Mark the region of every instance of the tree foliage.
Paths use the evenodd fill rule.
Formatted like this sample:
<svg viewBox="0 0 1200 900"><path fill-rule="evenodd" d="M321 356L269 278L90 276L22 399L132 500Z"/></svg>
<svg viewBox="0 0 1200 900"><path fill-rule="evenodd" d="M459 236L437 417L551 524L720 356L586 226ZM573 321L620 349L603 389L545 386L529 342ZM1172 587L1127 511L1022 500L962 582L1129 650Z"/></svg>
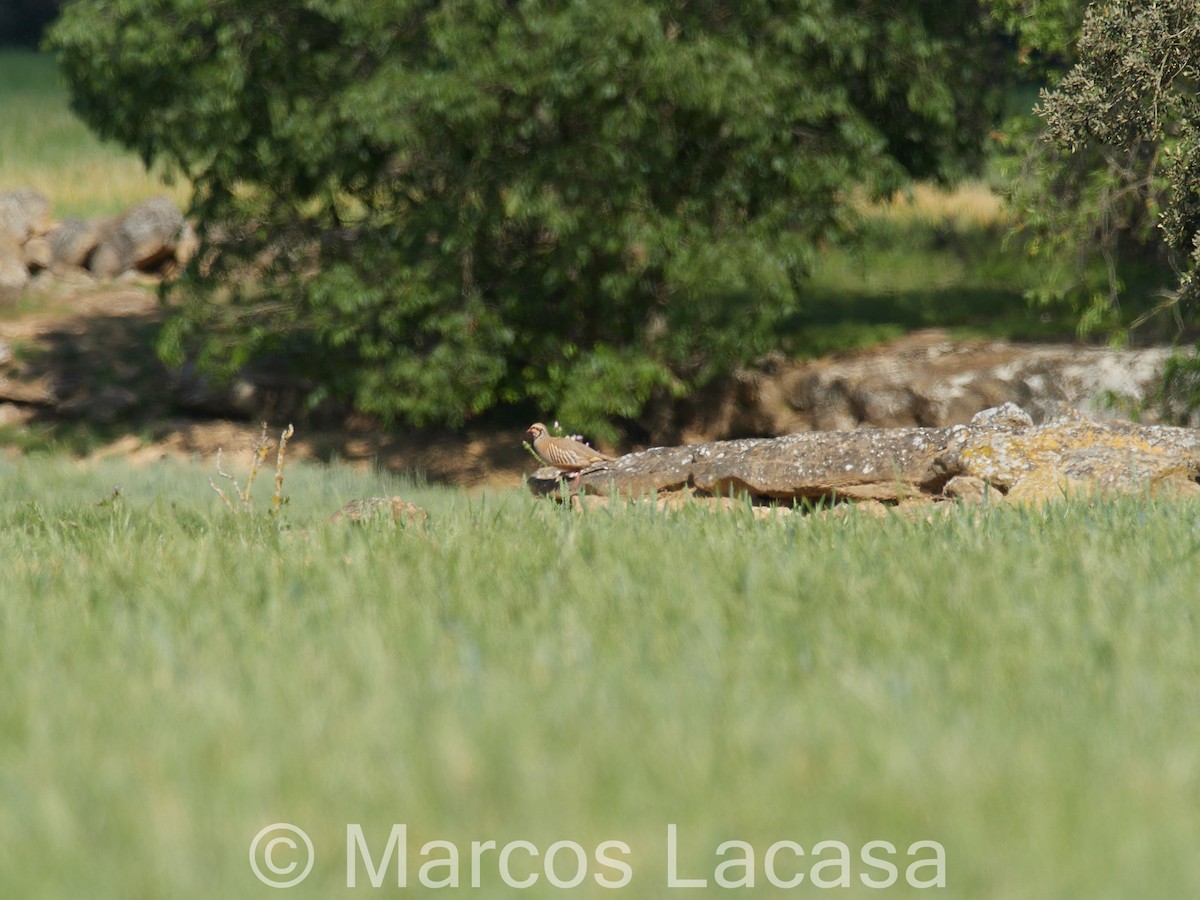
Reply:
<svg viewBox="0 0 1200 900"><path fill-rule="evenodd" d="M1161 0L1157 2L1116 2L1090 8L1080 37L1080 60L1054 93L1047 96L1043 108L1049 137L1068 152L1094 147L1111 166L1125 172L1123 179L1131 198L1142 206L1133 214L1159 228L1180 282L1174 298L1188 306L1197 300L1196 268L1200 265L1200 94L1200 4L1193 0Z"/></svg>
<svg viewBox="0 0 1200 900"><path fill-rule="evenodd" d="M1026 178L1016 183L1016 195L1034 246L1050 261L1043 298L1069 297L1081 306L1083 329L1123 330L1120 305L1125 274L1140 268L1160 289L1160 310L1171 310L1180 326L1195 313L1197 254L1196 242L1200 215L1200 148L1197 144L1197 74L1200 63L1200 4L1195 0L1125 1L1089 6L1079 33L1074 63L1052 92L1046 92L1038 111L1045 123L1044 135L1027 162Z"/></svg>
<svg viewBox="0 0 1200 900"><path fill-rule="evenodd" d="M988 0L987 6L993 18L1016 43L1018 64L1025 68L1025 75L1055 82L1074 60L1075 47L1087 0Z"/></svg>
<svg viewBox="0 0 1200 900"><path fill-rule="evenodd" d="M949 177L975 162L998 105L1002 61L979 5L928 0L748 0L734 4L697 0L76 0L52 34L79 112L96 130L191 178L208 249L195 264L163 345L170 358L197 350L206 366L226 373L263 354L294 361L322 395L350 398L360 409L412 421L458 423L499 403L525 403L589 427L613 416L635 416L655 391L682 392L770 348L774 324L801 301L802 281L817 248L846 234L856 194L889 192L913 176Z"/></svg>

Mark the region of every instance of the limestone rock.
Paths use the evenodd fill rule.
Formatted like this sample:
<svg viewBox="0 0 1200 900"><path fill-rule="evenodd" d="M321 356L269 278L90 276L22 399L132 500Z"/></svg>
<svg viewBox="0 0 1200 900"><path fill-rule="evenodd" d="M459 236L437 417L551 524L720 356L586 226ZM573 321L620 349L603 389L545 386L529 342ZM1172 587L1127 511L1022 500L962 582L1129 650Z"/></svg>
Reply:
<svg viewBox="0 0 1200 900"><path fill-rule="evenodd" d="M429 518L428 512L423 508L400 497L373 497L349 501L341 510L331 515L330 522L361 522L382 519L389 520L392 524L404 527L424 526Z"/></svg>
<svg viewBox="0 0 1200 900"><path fill-rule="evenodd" d="M151 198L136 206L113 223L105 230L88 263L90 270L99 278L112 278L130 269L152 270L174 257L176 249L185 237L186 223L179 209L168 198Z"/></svg>
<svg viewBox="0 0 1200 900"><path fill-rule="evenodd" d="M57 264L73 267L84 267L100 242L102 234L101 223L89 222L69 218L49 234L48 239L52 253L52 261Z"/></svg>
<svg viewBox="0 0 1200 900"><path fill-rule="evenodd" d="M8 303L15 302L27 285L30 278L29 271L25 264L21 247L14 238L0 233L0 302Z"/></svg>
<svg viewBox="0 0 1200 900"><path fill-rule="evenodd" d="M42 285L85 287L95 285L96 279L85 269L53 263L50 268L37 272L34 278L35 282Z"/></svg>
<svg viewBox="0 0 1200 900"><path fill-rule="evenodd" d="M53 255L50 243L47 238L39 236L28 239L23 248L23 262L31 274L49 268L53 260Z"/></svg>
<svg viewBox="0 0 1200 900"><path fill-rule="evenodd" d="M986 481L975 476L967 475L958 475L951 478L943 488L943 495L948 498L960 500L965 503L984 503L988 498L990 488ZM994 495L999 498L999 492L995 490Z"/></svg>
<svg viewBox="0 0 1200 900"><path fill-rule="evenodd" d="M1044 423L1075 407L1096 418L1119 418L1135 407L1146 422L1158 411L1163 368L1174 351L1172 347L1112 348L1057 344L1020 345L1005 341L953 340L944 332L933 330L915 333L881 345L817 360L767 361L760 367L714 383L699 398L655 403L641 423L655 443L698 443L725 438L878 427L946 427L968 423L977 412L1009 402L1021 407L1037 425ZM1172 408L1171 416L1182 416L1187 410Z"/></svg>
<svg viewBox="0 0 1200 900"><path fill-rule="evenodd" d="M999 406L983 410L972 417L969 423L974 426L987 426L1014 429L1032 427L1034 423L1030 415L1011 401L1007 401Z"/></svg>
<svg viewBox="0 0 1200 900"><path fill-rule="evenodd" d="M22 244L28 237L45 234L51 224L51 203L45 196L34 190L29 188L11 192L0 194L0 237L7 236Z"/></svg>
<svg viewBox="0 0 1200 900"><path fill-rule="evenodd" d="M1087 482L1069 477L1056 467L1049 466L1044 468L1036 469L1021 478L1006 495L1006 500L1011 504L1037 506L1051 501L1099 495L1099 491Z"/></svg>
<svg viewBox="0 0 1200 900"><path fill-rule="evenodd" d="M804 433L769 439L746 439L672 448L657 448L628 455L581 472L576 484L580 492L607 493L612 488L624 496L670 491L689 486L709 495L727 496L745 492L755 497L782 500L814 499L831 496L855 499L896 500L928 490L938 491L951 474L934 464L946 450L950 430L913 428Z"/></svg>
<svg viewBox="0 0 1200 900"><path fill-rule="evenodd" d="M954 498L981 503L992 490L1018 503L1081 495L1147 494L1187 497L1200 492L1200 429L1093 420L1063 415L1039 426L1019 407L1008 403L975 416L971 424L944 428L904 428L794 434L776 438L744 439L675 447L652 448L593 466L566 482L557 469L540 469L527 482L535 495L561 498L564 483L570 495L616 495L633 500L651 496L668 505L677 497L724 498L748 494L754 501L844 500L898 503Z"/></svg>
<svg viewBox="0 0 1200 900"><path fill-rule="evenodd" d="M1200 474L1200 430L1159 425L1142 425L1133 423L1060 420L1035 427L1018 430L984 427L965 427L951 444L957 451L956 461L962 470L1006 491L1036 470L1056 471L1068 480L1084 482L1105 493L1123 493L1141 490L1148 484L1176 473Z"/></svg>
<svg viewBox="0 0 1200 900"><path fill-rule="evenodd" d="M547 496L559 493L567 476L559 468L548 466L543 466L527 477L526 482L532 493L536 496Z"/></svg>

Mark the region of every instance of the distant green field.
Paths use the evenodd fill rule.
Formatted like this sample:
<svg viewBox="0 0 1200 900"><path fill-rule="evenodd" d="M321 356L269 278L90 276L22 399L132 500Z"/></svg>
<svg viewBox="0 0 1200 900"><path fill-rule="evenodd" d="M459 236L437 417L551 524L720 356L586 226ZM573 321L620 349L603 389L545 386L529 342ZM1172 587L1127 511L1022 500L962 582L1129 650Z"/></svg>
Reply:
<svg viewBox="0 0 1200 900"><path fill-rule="evenodd" d="M35 188L51 199L56 218L74 217L85 218L114 215L149 197L166 194L184 206L189 195L185 184L165 185L161 179L149 173L135 155L115 144L99 141L70 110L67 91L52 57L27 51L0 49L0 192L27 187Z"/></svg>
<svg viewBox="0 0 1200 900"><path fill-rule="evenodd" d="M1200 896L1200 629L1195 607L1200 511L1156 503L1052 506L1044 511L961 510L936 523L795 517L775 522L686 511L670 518L634 507L580 517L519 494L474 495L340 470L297 466L288 476L282 529L267 515L268 477L257 516L233 517L207 486L208 471L166 462L138 469L39 456L0 463L0 896L105 900L276 896L250 870L249 843L268 824L293 822L311 838L316 861L306 881L282 897L376 896L366 865L355 855L356 889L347 889L347 825L358 825L386 894L439 895L420 885L420 866L456 847L462 853L459 896L727 896L715 881L721 841L742 840L756 852L754 896L780 896L766 881L763 856L774 841L792 840L808 854L777 856L777 876L839 877L840 866L814 873L820 840L843 841L852 853L846 897L880 896L862 884L861 847L876 839L895 845L900 882L881 896L1109 898ZM403 493L431 511L427 530L332 526L324 517L353 496ZM923 839L945 846L945 891L906 888L907 847ZM568 892L547 885L543 858L556 841L574 841L586 851L587 880ZM481 855L479 889L470 889L471 841L521 844L508 862L516 877L543 872L532 888L515 892L502 884L496 850ZM597 887L594 847L621 840L632 878L623 890ZM398 890L395 856L384 873L383 853L392 824L406 824L408 888ZM667 825L677 825L677 876L707 880L708 890L668 889ZM270 859L280 871L301 862L286 844L273 845ZM568 844L554 864L562 880L579 867ZM797 895L824 892L807 881Z"/></svg>

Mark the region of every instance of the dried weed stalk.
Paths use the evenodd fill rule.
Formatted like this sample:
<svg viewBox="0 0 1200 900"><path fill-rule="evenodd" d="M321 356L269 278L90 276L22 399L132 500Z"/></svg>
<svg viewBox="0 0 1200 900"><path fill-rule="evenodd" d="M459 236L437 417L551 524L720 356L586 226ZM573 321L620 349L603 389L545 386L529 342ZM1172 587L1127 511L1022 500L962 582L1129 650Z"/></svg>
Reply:
<svg viewBox="0 0 1200 900"><path fill-rule="evenodd" d="M267 425L264 421L259 437L254 445L250 471L244 489L238 482L236 478L222 468L222 450L218 448L216 460L216 470L218 475L230 481L233 485L239 503L235 504L225 492L210 477L209 484L229 509L236 514L251 511L251 498L253 485L261 464L265 461L273 443L267 436ZM272 505L272 514L277 516L282 505L287 499L283 497L284 467L287 445L294 432L294 427L290 424L282 433L277 445L275 487Z"/></svg>

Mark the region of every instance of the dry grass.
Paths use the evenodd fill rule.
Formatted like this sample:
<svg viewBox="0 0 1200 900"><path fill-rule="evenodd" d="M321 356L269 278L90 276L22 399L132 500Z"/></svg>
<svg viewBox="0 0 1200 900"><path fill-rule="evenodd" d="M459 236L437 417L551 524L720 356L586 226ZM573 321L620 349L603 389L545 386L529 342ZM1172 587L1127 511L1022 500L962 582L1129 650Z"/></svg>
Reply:
<svg viewBox="0 0 1200 900"><path fill-rule="evenodd" d="M54 216L59 220L69 217L86 219L116 215L145 199L161 195L169 197L182 208L186 208L191 192L185 185L168 186L148 173L136 159L115 158L108 162L93 158L75 163L63 168L54 165L38 166L0 164L0 191L29 187L40 191L53 202Z"/></svg>
<svg viewBox="0 0 1200 900"><path fill-rule="evenodd" d="M1001 198L985 184L977 181L967 181L950 190L931 183L918 183L907 192L898 192L888 201L863 204L863 211L869 216L884 218L903 224L919 223L925 225L948 223L959 228L968 227L984 229L997 225L1008 225L1008 215Z"/></svg>
<svg viewBox="0 0 1200 900"><path fill-rule="evenodd" d="M53 200L55 218L75 217L88 218L118 214L139 201L158 195L166 195L182 206L186 206L191 191L186 183L166 184L158 174L149 172L135 154L111 142L100 141L69 108L68 94L52 58L24 51L0 51L0 146L0 192L31 186Z"/></svg>

